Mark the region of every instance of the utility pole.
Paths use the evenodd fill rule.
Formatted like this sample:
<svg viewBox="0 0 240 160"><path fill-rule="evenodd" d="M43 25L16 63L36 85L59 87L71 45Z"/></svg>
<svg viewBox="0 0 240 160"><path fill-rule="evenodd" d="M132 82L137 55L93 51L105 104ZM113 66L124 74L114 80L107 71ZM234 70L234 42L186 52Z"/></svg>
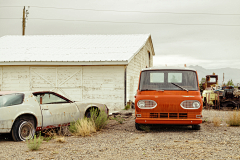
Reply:
<svg viewBox="0 0 240 160"><path fill-rule="evenodd" d="M24 37L25 33L25 26L26 22L25 17L25 5L23 9L23 14L22 27L22 34Z"/></svg>
<svg viewBox="0 0 240 160"><path fill-rule="evenodd" d="M25 31L27 18L29 13L27 9L26 11L25 9L25 5L23 9L23 14L22 27L22 35L24 36L25 35ZM28 9L30 8L28 5Z"/></svg>
<svg viewBox="0 0 240 160"><path fill-rule="evenodd" d="M223 78L222 85L223 87L224 79L224 74L223 72Z"/></svg>

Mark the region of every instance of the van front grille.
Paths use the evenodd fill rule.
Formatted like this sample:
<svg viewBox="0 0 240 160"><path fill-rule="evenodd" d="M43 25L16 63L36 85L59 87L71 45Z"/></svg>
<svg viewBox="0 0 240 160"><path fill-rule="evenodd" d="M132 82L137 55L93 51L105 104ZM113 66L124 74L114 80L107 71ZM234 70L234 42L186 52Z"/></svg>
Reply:
<svg viewBox="0 0 240 160"><path fill-rule="evenodd" d="M160 117L158 118L168 118L168 113L159 113Z"/></svg>
<svg viewBox="0 0 240 160"><path fill-rule="evenodd" d="M158 118L158 113L150 113L150 118Z"/></svg>
<svg viewBox="0 0 240 160"><path fill-rule="evenodd" d="M167 119L165 118L169 119L167 118L172 119L187 119L187 113L150 113L150 118L164 118Z"/></svg>
<svg viewBox="0 0 240 160"><path fill-rule="evenodd" d="M176 119L178 118L178 114L176 113L169 113L169 118Z"/></svg>
<svg viewBox="0 0 240 160"><path fill-rule="evenodd" d="M186 119L187 117L187 113L179 113L179 119Z"/></svg>

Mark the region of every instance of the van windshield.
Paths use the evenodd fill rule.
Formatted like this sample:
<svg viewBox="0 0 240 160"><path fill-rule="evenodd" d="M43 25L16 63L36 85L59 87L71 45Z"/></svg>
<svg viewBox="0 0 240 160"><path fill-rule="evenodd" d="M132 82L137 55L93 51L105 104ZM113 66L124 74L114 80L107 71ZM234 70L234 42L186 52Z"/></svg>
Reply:
<svg viewBox="0 0 240 160"><path fill-rule="evenodd" d="M146 90L187 90L185 91L192 90L198 90L198 88L197 77L196 72L192 71L170 70L151 70L147 71L142 71L140 79L140 84L139 88L141 91Z"/></svg>

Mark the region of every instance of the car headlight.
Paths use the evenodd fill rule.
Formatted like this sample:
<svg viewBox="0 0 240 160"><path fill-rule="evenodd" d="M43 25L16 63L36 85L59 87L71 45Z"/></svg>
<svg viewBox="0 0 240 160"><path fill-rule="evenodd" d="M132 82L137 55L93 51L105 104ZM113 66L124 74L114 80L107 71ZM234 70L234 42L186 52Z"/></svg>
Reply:
<svg viewBox="0 0 240 160"><path fill-rule="evenodd" d="M141 109L152 109L156 107L157 105L157 103L155 101L151 100L139 100L137 104L137 106Z"/></svg>
<svg viewBox="0 0 240 160"><path fill-rule="evenodd" d="M180 105L183 109L199 109L201 105L201 103L199 101L195 100L187 100L183 101Z"/></svg>

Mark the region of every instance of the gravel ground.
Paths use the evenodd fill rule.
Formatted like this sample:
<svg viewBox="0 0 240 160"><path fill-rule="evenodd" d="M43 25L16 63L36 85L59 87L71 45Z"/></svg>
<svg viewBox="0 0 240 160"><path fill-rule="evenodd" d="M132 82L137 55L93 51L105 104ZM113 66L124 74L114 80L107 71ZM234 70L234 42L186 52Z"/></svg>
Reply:
<svg viewBox="0 0 240 160"><path fill-rule="evenodd" d="M203 118L205 122L201 125L201 130L197 131L191 130L191 126L156 126L151 128L150 132L141 131L137 131L134 126L134 115L124 119L126 120L121 125L115 120L111 120L105 129L86 137L77 137L75 136L65 137L66 142L62 143L52 140L48 142L44 142L38 151L29 151L25 142L14 142L10 139L8 139L8 135L0 135L0 159L240 159L240 127L228 127L225 122L227 115L230 111L223 111L203 110ZM213 123L211 123L212 119L215 115L221 118L223 124L219 127L214 127Z"/></svg>

